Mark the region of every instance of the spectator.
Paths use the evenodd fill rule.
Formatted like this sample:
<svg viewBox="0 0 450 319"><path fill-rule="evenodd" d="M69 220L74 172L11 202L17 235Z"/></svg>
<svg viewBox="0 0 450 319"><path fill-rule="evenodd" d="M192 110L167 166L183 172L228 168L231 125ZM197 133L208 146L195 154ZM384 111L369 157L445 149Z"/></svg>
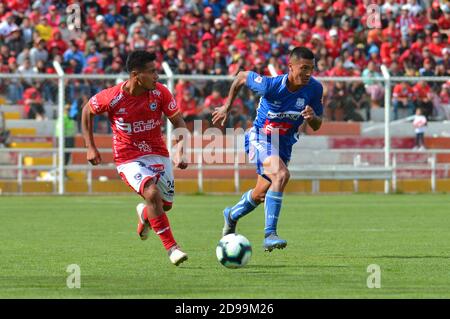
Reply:
<svg viewBox="0 0 450 319"><path fill-rule="evenodd" d="M0 36L4 38L7 38L13 30L17 28L17 26L14 21L15 19L13 13L9 12L3 16L3 20L0 24Z"/></svg>
<svg viewBox="0 0 450 319"><path fill-rule="evenodd" d="M245 112L244 105L243 101L238 96L233 102L226 127L231 128L236 128L240 127L244 129L244 131L247 127L247 117Z"/></svg>
<svg viewBox="0 0 450 319"><path fill-rule="evenodd" d="M38 60L42 60L44 63L47 62L49 54L48 53L46 46L46 41L42 38L36 38L35 43L33 47L30 51L30 59L32 66L35 66Z"/></svg>
<svg viewBox="0 0 450 319"><path fill-rule="evenodd" d="M365 85L366 91L371 97L371 107L380 107L381 103L380 101L384 95L384 89L382 85L377 81L372 79L372 77L379 77L383 76L377 71L377 67L374 61L369 61L367 68L362 72L363 81Z"/></svg>
<svg viewBox="0 0 450 319"><path fill-rule="evenodd" d="M85 56L84 56L83 52L79 50L77 45L75 41L71 41L69 44L69 49L65 51L63 55L65 65L72 64L73 64L74 68L73 73L81 73L81 72L85 66L86 62ZM74 61L72 62L69 61Z"/></svg>
<svg viewBox="0 0 450 319"><path fill-rule="evenodd" d="M23 64L18 67L18 72L16 73L22 74L24 77L24 83L26 83L26 86L32 86L33 84L33 75L37 74L36 70L33 67L29 58L25 58ZM42 61L38 61L41 62L42 64Z"/></svg>
<svg viewBox="0 0 450 319"><path fill-rule="evenodd" d="M181 99L177 103L179 108L182 113L183 118L189 131L192 133L194 132L194 121L199 119L199 114L200 110L198 108L196 100L193 97L190 89L186 87L183 91L183 95Z"/></svg>
<svg viewBox="0 0 450 319"><path fill-rule="evenodd" d="M12 78L8 80L4 83L8 85L8 99L10 103L15 104L19 102L22 98L24 88L19 78ZM8 66L9 70L7 70L11 73L18 73L18 66L15 58L11 56L8 60Z"/></svg>
<svg viewBox="0 0 450 319"><path fill-rule="evenodd" d="M149 28L149 33L152 34L157 34L161 39L165 39L168 35L169 34L169 30L167 27L164 23L164 17L162 14L158 14L152 22Z"/></svg>
<svg viewBox="0 0 450 319"><path fill-rule="evenodd" d="M76 124L75 120L69 116L70 108L71 110L71 105L67 104L64 108L63 122L64 140L64 148L72 148L75 146ZM55 137L57 142L59 140L60 132L60 121L56 121L55 130ZM64 164L65 166L69 164L71 157L71 152L64 152Z"/></svg>
<svg viewBox="0 0 450 319"><path fill-rule="evenodd" d="M428 119L432 116L433 112L432 93L430 86L424 81L420 81L415 85L413 87L413 92L416 99L415 103L416 109L421 107L421 111L424 116Z"/></svg>
<svg viewBox="0 0 450 319"><path fill-rule="evenodd" d="M430 52L434 58L442 58L443 54L443 49L447 47L446 46L443 42L442 44L442 38L440 33L436 32L435 31L432 35L432 43L429 44L428 47L430 51Z"/></svg>
<svg viewBox="0 0 450 319"><path fill-rule="evenodd" d="M393 89L393 102L394 120L398 120L398 111L400 108L408 110L409 115L413 115L415 107L413 100L413 91L410 85L405 81L395 85Z"/></svg>
<svg viewBox="0 0 450 319"><path fill-rule="evenodd" d="M35 87L30 87L25 90L23 96L24 100L25 110L28 119L35 119L40 121L45 119L45 112L43 106L41 94L39 92Z"/></svg>
<svg viewBox="0 0 450 319"><path fill-rule="evenodd" d="M415 114L413 122L413 126L415 130L415 145L414 149L424 150L425 148L424 141L424 137L425 129L427 125L427 117L422 114L422 110L421 108L417 108Z"/></svg>
<svg viewBox="0 0 450 319"><path fill-rule="evenodd" d="M208 127L212 125L212 117L211 115L215 108L220 107L223 105L224 101L223 96L222 98L220 90L218 87L214 87L212 92L211 95L207 96L205 99L204 104L204 108L201 113L201 115L204 121L204 126L206 125Z"/></svg>
<svg viewBox="0 0 450 319"><path fill-rule="evenodd" d="M52 27L53 26L49 25L47 18L45 16L41 16L39 20L39 25L38 23L35 27L35 30L39 36L41 38L45 41L46 41L50 40L52 33Z"/></svg>
<svg viewBox="0 0 450 319"><path fill-rule="evenodd" d="M9 147L10 145L10 132L11 131L7 130L5 117L3 112L0 109L0 148L3 147Z"/></svg>
<svg viewBox="0 0 450 319"><path fill-rule="evenodd" d="M12 29L10 34L6 41L5 41L7 45L10 50L12 56L16 56L24 49L25 45L25 43L22 37L22 33L20 28L18 27Z"/></svg>

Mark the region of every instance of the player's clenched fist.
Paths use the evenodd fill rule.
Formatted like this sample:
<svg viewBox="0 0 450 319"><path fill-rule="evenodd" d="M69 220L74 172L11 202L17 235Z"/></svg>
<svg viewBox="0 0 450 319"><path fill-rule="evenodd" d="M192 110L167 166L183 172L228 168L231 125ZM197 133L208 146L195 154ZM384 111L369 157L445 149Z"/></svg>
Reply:
<svg viewBox="0 0 450 319"><path fill-rule="evenodd" d="M88 161L93 165L97 165L101 163L102 159L100 154L96 148L88 148L87 155L87 161Z"/></svg>
<svg viewBox="0 0 450 319"><path fill-rule="evenodd" d="M182 169L186 169L188 166L187 160L186 160L184 156L179 154L175 154L173 157L173 159L175 167Z"/></svg>

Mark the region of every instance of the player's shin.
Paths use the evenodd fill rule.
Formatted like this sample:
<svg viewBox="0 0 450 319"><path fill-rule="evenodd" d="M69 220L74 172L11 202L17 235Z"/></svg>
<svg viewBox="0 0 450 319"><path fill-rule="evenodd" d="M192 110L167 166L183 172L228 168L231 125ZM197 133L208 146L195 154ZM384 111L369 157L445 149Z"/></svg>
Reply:
<svg viewBox="0 0 450 319"><path fill-rule="evenodd" d="M152 228L155 232L160 238L165 249L168 250L172 247L176 245L176 242L174 238L171 230L169 221L167 216L166 213L164 213L154 218L150 218L149 221Z"/></svg>
<svg viewBox="0 0 450 319"><path fill-rule="evenodd" d="M259 204L255 203L251 196L253 189L252 189L245 193L244 193L239 202L231 208L230 213L232 220L236 221L242 217L246 215L255 209L258 205Z"/></svg>
<svg viewBox="0 0 450 319"><path fill-rule="evenodd" d="M283 192L277 192L269 190L266 195L265 200L265 235L266 237L271 234L276 233L277 228L277 224L282 204L282 200Z"/></svg>

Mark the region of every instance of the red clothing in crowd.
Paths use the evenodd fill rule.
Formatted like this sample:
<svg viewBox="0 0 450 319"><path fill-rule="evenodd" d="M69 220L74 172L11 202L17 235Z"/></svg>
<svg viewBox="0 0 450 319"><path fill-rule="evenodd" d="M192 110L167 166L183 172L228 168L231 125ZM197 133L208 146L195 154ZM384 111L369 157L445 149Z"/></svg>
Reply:
<svg viewBox="0 0 450 319"><path fill-rule="evenodd" d="M413 96L414 92L412 88L409 84L405 83L406 84L399 83L395 85L393 91L393 97L397 99L411 99Z"/></svg>
<svg viewBox="0 0 450 319"><path fill-rule="evenodd" d="M180 100L179 101L178 106L181 112L183 117L189 116L193 116L198 115L199 111L197 107L197 102L192 97L188 99L183 98Z"/></svg>
<svg viewBox="0 0 450 319"><path fill-rule="evenodd" d="M217 107L223 106L224 100L220 95L218 97L214 97L214 95L212 94L208 96L207 96L204 102L204 107L208 109L213 110Z"/></svg>
<svg viewBox="0 0 450 319"><path fill-rule="evenodd" d="M428 98L430 97L431 89L429 85L428 84L422 85L420 82L415 85L414 85L412 89L414 93L414 96L417 100L417 98L422 99Z"/></svg>

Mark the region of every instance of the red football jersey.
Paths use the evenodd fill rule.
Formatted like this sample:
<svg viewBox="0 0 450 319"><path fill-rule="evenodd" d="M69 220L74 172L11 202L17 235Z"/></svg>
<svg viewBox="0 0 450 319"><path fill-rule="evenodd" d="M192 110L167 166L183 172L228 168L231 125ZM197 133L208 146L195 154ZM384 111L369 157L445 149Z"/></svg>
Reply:
<svg viewBox="0 0 450 319"><path fill-rule="evenodd" d="M126 82L124 82L102 91L92 97L89 101L89 105L92 113L97 114L107 112L113 134L113 148L114 158L116 165L131 161L144 155L153 154L168 157L169 154L161 132L162 114L164 114L169 118L175 116L179 111L176 102L169 90L164 85L157 83L156 88L145 93L139 96L132 96L122 89Z"/></svg>

